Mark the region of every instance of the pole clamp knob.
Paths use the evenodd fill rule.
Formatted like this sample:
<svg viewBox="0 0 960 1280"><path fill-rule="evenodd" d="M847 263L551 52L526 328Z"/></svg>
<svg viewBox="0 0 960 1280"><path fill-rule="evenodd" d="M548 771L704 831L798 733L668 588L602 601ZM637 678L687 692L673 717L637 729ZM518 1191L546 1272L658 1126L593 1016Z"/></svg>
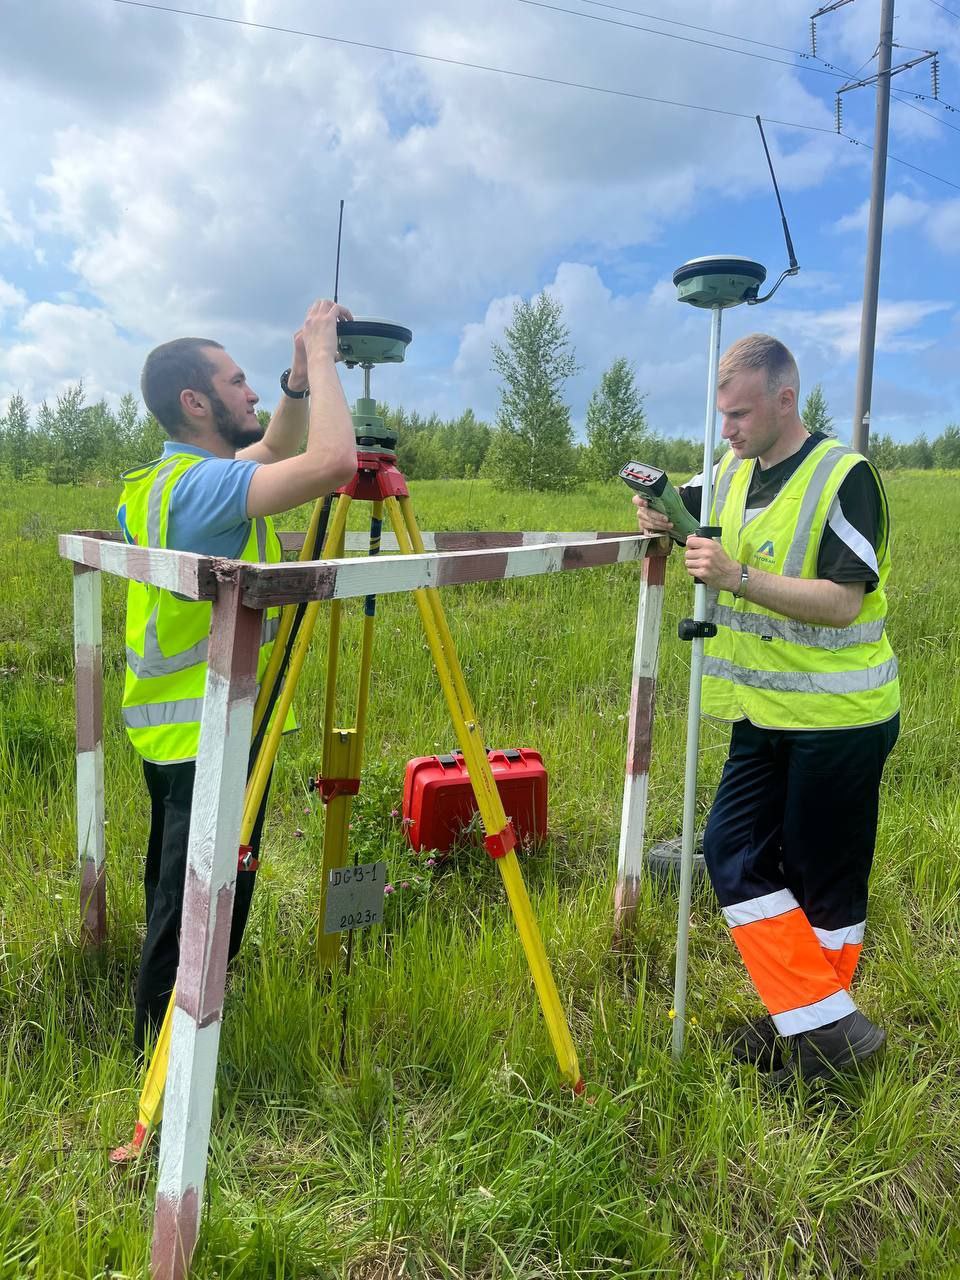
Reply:
<svg viewBox="0 0 960 1280"><path fill-rule="evenodd" d="M714 638L717 634L717 627L715 623L708 621L700 621L690 618L681 619L678 625L678 635L681 641L691 641L698 638Z"/></svg>

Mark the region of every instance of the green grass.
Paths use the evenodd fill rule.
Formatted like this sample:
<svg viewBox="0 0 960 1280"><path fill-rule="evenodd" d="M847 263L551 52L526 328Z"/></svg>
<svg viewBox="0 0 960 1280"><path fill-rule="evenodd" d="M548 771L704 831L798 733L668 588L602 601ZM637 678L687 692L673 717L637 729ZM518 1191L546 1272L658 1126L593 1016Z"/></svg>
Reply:
<svg viewBox="0 0 960 1280"><path fill-rule="evenodd" d="M877 1068L825 1090L769 1096L716 1046L719 1027L756 1003L707 889L695 893L690 966L690 1052L678 1068L669 1057L675 894L647 880L630 955L611 953L611 914L638 571L630 566L447 590L446 607L488 743L541 749L550 773L551 840L523 866L589 1085L586 1101L563 1091L495 868L482 851L464 851L441 873L407 851L396 819L405 760L455 745L411 600L386 596L380 603L365 785L355 808L353 838L362 857L386 856L396 883L384 926L357 937L352 975L323 984L313 953L322 817L305 787L319 760L323 638L319 634L297 702L302 732L281 751L254 914L228 989L202 1232L193 1274L203 1278L573 1277L960 1277L960 849L958 475L896 473L889 485L896 529L889 632L903 668L904 728L886 775L859 1000L889 1029L889 1051ZM0 520L0 851L0 1279L144 1276L149 1255L156 1159L133 1175L112 1172L105 1155L132 1129L138 1088L130 1046L148 804L136 760L119 727L123 584L104 580L110 944L99 961L78 952L74 822L71 573L55 552L57 530L112 526L113 491L8 485ZM613 485L558 499L497 495L481 482L424 482L411 486L422 528L629 528L629 496ZM651 789L650 837L675 835L680 819L687 650L675 638L675 621L689 609L688 585L675 556L668 583ZM705 728L700 800L705 814L725 752L725 733ZM339 1072L340 1010L349 1001L348 1070ZM351 668L358 626L347 630L345 673ZM340 722L353 723L347 687Z"/></svg>

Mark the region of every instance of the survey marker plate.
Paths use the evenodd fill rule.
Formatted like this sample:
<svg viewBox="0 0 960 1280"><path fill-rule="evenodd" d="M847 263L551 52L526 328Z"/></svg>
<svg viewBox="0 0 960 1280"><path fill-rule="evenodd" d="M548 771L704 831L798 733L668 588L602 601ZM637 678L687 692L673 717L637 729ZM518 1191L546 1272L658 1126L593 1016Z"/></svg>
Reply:
<svg viewBox="0 0 960 1280"><path fill-rule="evenodd" d="M373 863L335 869L329 872L324 919L324 933L329 934L361 928L383 922L384 891L387 880L387 864L383 860Z"/></svg>

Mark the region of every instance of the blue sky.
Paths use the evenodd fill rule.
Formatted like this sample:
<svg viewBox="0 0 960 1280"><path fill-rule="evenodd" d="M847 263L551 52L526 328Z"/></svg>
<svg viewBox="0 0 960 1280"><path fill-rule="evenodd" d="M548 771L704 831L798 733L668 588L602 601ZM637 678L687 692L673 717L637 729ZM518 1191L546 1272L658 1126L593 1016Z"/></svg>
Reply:
<svg viewBox="0 0 960 1280"><path fill-rule="evenodd" d="M757 257L773 279L786 262L779 219L755 124L751 120L574 89L357 47L94 0L35 0L0 12L0 110L16 126L0 131L0 407L18 389L35 404L82 377L92 394L113 400L134 387L149 347L188 332L223 340L269 404L288 359L290 337L312 297L331 292L338 199L347 200L340 296L357 314L386 316L415 330L406 365L374 373L374 393L423 412L496 414L498 389L489 358L516 301L547 287L561 300L582 371L567 387L576 423L604 368L621 354L633 361L655 427L698 436L702 427L707 317L675 302L670 273L687 258L717 251ZM735 112L814 126L809 130L767 126L802 273L764 307L727 313L725 339L759 328L775 333L795 349L805 389L820 380L843 435L852 412L871 153L833 133L835 87L826 65L781 50L809 51L809 4L785 0L618 0L617 6L566 0L553 7L514 0L420 0L414 7L359 0L348 7L304 0L200 0L179 7ZM890 153L955 185L890 160L873 428L905 439L960 419L956 270L960 248L960 113L914 98L892 106ZM940 49L941 98L960 107L960 8L924 0L900 0L895 35L898 61L921 49ZM818 54L837 67L871 73L880 0L854 0L818 23ZM871 141L875 96L868 89L844 95L844 132ZM898 93L930 94L929 67L895 78ZM359 375L346 373L348 396L359 394Z"/></svg>

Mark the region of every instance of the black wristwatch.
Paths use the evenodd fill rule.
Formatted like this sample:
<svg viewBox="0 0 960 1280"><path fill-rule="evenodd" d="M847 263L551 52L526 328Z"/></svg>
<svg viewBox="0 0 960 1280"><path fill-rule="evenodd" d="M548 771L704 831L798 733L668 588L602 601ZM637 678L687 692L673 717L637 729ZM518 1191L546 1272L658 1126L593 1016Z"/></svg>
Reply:
<svg viewBox="0 0 960 1280"><path fill-rule="evenodd" d="M292 371L289 367L280 375L280 383L281 389L285 396L292 399L299 400L309 396L309 386L300 391L291 390L288 385L288 380Z"/></svg>

